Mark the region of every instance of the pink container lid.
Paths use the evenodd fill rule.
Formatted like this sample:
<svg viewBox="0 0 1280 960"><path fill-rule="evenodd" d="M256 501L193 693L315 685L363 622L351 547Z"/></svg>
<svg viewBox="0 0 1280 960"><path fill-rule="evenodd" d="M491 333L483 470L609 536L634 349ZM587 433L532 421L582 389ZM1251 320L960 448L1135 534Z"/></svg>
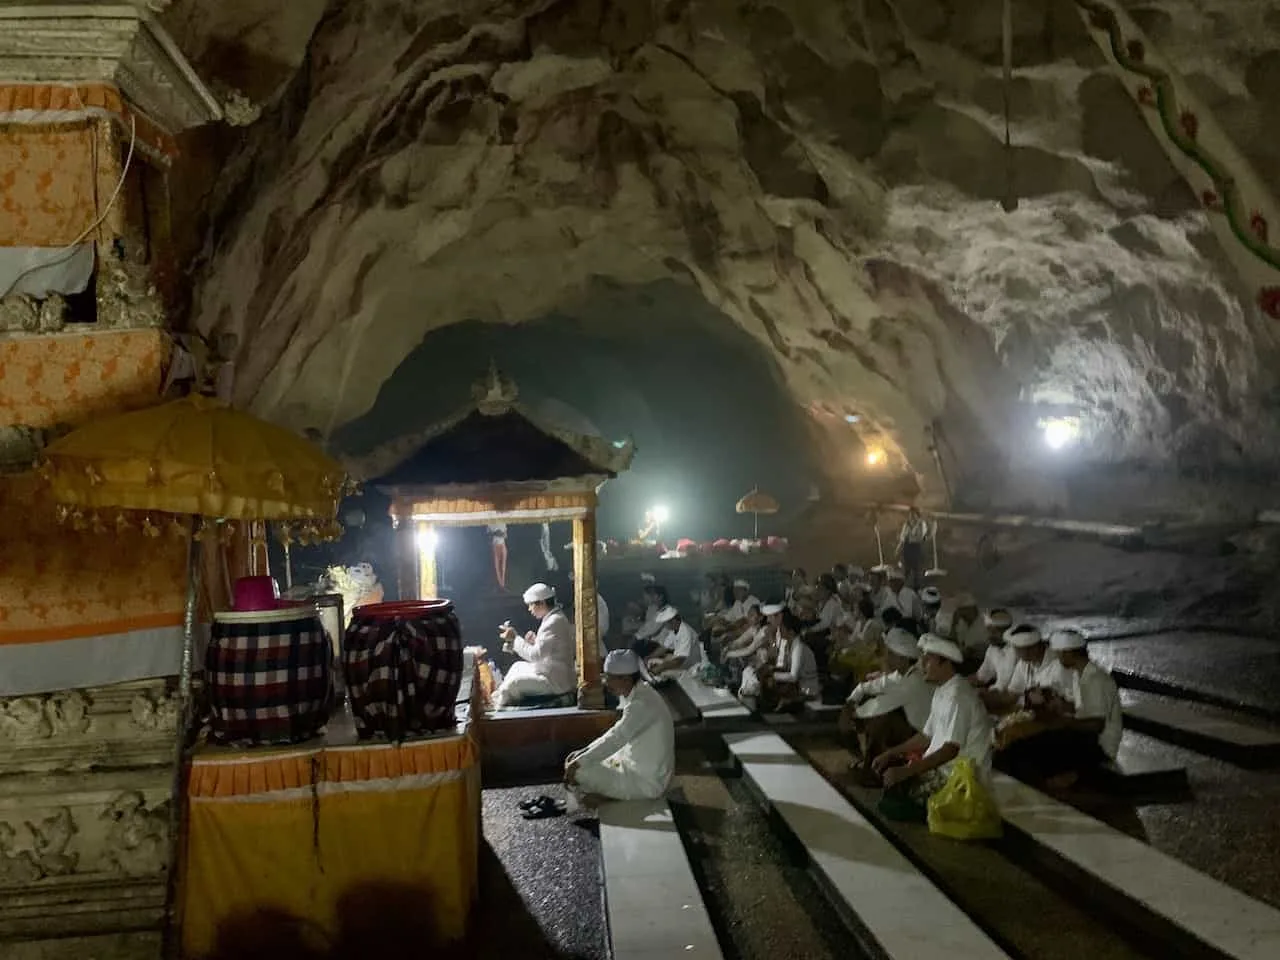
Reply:
<svg viewBox="0 0 1280 960"><path fill-rule="evenodd" d="M240 577L234 584L233 597L233 610L239 612L251 612L277 609L279 602L279 590L274 578L267 576Z"/></svg>

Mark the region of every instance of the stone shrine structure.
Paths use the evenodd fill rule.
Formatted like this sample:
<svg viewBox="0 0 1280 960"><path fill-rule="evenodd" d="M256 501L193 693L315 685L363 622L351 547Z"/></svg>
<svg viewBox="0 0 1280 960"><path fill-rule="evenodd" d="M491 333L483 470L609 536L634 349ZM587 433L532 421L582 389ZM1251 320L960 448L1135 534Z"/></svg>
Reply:
<svg viewBox="0 0 1280 960"><path fill-rule="evenodd" d="M151 539L119 518L96 516L60 526L32 465L48 437L95 417L156 402L173 352L166 308L178 278L170 253L168 174L181 130L220 118L219 105L154 18L156 3L5 4L0 4L0 170L8 177L0 210L0 774L0 954L8 960L159 957L169 868L169 815L176 708L167 677L177 672L181 646L185 543L172 538Z"/></svg>

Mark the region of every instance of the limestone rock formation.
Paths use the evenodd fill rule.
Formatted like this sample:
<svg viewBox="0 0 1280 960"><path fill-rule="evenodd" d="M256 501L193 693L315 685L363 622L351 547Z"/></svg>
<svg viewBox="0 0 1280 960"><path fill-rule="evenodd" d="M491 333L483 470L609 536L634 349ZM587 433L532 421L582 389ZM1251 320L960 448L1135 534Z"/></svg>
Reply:
<svg viewBox="0 0 1280 960"><path fill-rule="evenodd" d="M1191 190L1179 179L1119 82L1106 71L1072 0L1022 0L1014 6L1015 83L1002 84L1000 5L950 0L848 0L798 3L724 0L330 0L294 76L244 138L213 194L193 313L200 331L239 334L238 390L256 410L327 434L371 407L379 386L430 330L465 319L514 324L580 309L600 280L625 289L673 278L690 285L773 356L795 401L818 414L835 480L854 472L846 413L857 413L856 433L929 497L1018 502L1049 474L1036 422L1047 415L1077 418L1082 432L1074 461L1203 470L1267 470L1280 455L1275 330L1237 287ZM1242 69L1201 72L1230 99L1274 111L1274 89L1277 24L1260 16ZM1209 18L1209 0L1128 4L1178 56L1196 52L1177 31L1183 7ZM1258 165L1275 152L1275 134L1249 137ZM1011 147L1004 146L1005 99L1009 99Z"/></svg>

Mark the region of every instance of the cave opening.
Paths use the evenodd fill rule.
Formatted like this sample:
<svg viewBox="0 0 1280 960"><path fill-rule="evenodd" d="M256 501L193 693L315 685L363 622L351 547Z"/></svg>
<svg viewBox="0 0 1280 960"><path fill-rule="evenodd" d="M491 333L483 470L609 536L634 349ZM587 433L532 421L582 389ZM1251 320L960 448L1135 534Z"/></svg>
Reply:
<svg viewBox="0 0 1280 960"><path fill-rule="evenodd" d="M663 281L642 286L623 287L599 283L572 307L515 325L469 320L432 330L400 363L365 414L339 428L331 439L335 450L358 457L389 441L430 427L469 401L471 387L492 361L519 386L521 403L574 430L595 432L611 440L634 439L638 452L630 470L603 488L598 519L602 539L634 537L646 510L661 505L671 513L662 539L751 536L752 519L735 514L735 501L754 487L769 491L783 504L783 514L774 521L781 530L789 513L803 506L821 475L821 449L806 411L794 401L769 350L685 284Z"/></svg>

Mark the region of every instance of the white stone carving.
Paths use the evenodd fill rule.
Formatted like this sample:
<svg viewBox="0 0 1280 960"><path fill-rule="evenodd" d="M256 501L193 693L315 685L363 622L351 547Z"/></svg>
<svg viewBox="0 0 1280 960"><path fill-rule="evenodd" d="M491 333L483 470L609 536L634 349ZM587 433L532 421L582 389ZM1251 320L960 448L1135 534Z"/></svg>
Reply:
<svg viewBox="0 0 1280 960"><path fill-rule="evenodd" d="M81 3L51 5L23 4L0 6L0 81L67 83L101 81L114 82L128 101L171 133L222 118L221 107L153 15L168 5L160 0L149 0L145 6Z"/></svg>
<svg viewBox="0 0 1280 960"><path fill-rule="evenodd" d="M176 728L178 709L177 698L171 694L157 696L151 692L134 696L130 709L132 722L138 729L150 732L159 730L172 731Z"/></svg>

